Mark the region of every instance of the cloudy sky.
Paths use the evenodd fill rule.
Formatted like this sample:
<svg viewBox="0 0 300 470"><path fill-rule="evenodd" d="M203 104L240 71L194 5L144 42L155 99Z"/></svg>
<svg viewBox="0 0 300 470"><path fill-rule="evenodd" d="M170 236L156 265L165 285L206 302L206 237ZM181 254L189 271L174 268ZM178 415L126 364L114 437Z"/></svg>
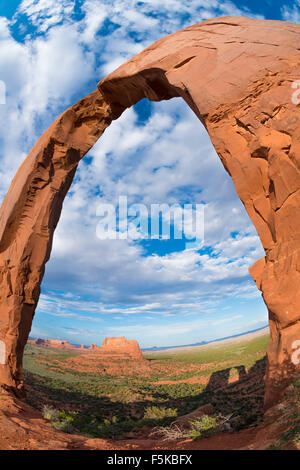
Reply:
<svg viewBox="0 0 300 470"><path fill-rule="evenodd" d="M63 339L79 344L101 343L105 336L125 336L130 339L137 339L143 347L186 344L235 334L264 326L267 322L266 308L248 272L248 268L264 254L257 235L201 124L183 101L174 99L168 102L152 103L144 100L125 112L108 130L80 164L76 178L65 201L61 219L55 235L52 257L47 266L40 301L33 324L32 336ZM115 0L0 0L0 81L6 85L6 104L0 104L1 129L0 197L2 201L16 170L40 135L63 110L96 88L98 81L125 61L161 37L179 29L212 17L232 15L300 22L299 0L282 1L150 0L139 1ZM142 203L148 207L152 204L204 204L204 243L192 248L182 240L98 239L96 230L99 219L99 205L103 203L117 204L119 196L127 196L129 204Z"/></svg>

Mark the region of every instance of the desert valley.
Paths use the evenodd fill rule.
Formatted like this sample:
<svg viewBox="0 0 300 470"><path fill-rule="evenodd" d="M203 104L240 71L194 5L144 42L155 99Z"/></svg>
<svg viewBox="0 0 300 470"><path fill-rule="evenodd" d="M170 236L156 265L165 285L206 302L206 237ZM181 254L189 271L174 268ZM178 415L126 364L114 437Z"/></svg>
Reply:
<svg viewBox="0 0 300 470"><path fill-rule="evenodd" d="M284 398L264 415L264 378L266 363L266 350L269 340L268 329L263 330L231 339L202 346L142 353L136 341L129 341L124 338L107 338L101 347L79 348L65 342L45 340L31 340L26 348L24 359L25 384L28 405L15 399L14 406L3 398L0 403L0 426L7 430L6 435L0 437L0 448L8 449L178 449L300 449L299 395L300 381L295 379L286 390Z"/></svg>

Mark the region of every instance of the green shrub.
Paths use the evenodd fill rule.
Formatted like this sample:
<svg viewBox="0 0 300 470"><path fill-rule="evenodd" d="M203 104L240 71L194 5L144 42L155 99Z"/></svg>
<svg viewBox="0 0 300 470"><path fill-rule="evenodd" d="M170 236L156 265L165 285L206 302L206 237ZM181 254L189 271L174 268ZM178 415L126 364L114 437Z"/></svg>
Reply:
<svg viewBox="0 0 300 470"><path fill-rule="evenodd" d="M206 436L213 433L213 432L217 430L219 426L215 417L212 417L207 415L203 415L202 417L196 420L191 422L191 428L188 432L186 436L187 437L189 437L193 439L198 439Z"/></svg>
<svg viewBox="0 0 300 470"><path fill-rule="evenodd" d="M65 432L70 433L74 432L74 425L78 412L72 412L66 413L68 412L58 410L51 406L45 405L42 411L43 417L51 422L52 427L58 430Z"/></svg>
<svg viewBox="0 0 300 470"><path fill-rule="evenodd" d="M74 428L73 424L69 421L54 421L50 424L52 424L52 427L60 431L68 433L72 433L74 432Z"/></svg>
<svg viewBox="0 0 300 470"><path fill-rule="evenodd" d="M282 442L288 442L292 440L299 442L300 438L300 425L298 424L296 425L281 435L280 440Z"/></svg>
<svg viewBox="0 0 300 470"><path fill-rule="evenodd" d="M59 415L59 411L52 407L47 405L44 405L42 410L42 414L45 420L46 419L52 421L58 420Z"/></svg>
<svg viewBox="0 0 300 470"><path fill-rule="evenodd" d="M270 444L267 448L266 450L280 450L280 445L278 445L274 443L272 444Z"/></svg>
<svg viewBox="0 0 300 470"><path fill-rule="evenodd" d="M145 410L144 417L145 420L151 420L160 421L165 419L166 418L176 418L177 416L177 409L168 408L164 407L152 406L151 407L147 407Z"/></svg>

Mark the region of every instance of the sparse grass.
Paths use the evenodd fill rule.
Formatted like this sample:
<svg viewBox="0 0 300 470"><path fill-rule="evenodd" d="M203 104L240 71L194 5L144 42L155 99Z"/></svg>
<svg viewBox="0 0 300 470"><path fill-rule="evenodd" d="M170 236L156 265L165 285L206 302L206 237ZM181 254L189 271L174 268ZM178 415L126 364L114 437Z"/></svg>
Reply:
<svg viewBox="0 0 300 470"><path fill-rule="evenodd" d="M125 374L111 375L104 372L79 371L70 368L68 359L81 353L74 351L63 351L31 345L27 345L24 358L24 375L30 404L41 410L45 404L44 415L51 421L52 425L68 432L74 431L93 437L121 437L132 431L137 432L145 426L167 426L178 416L184 415L207 403L211 403L215 409L216 415L232 415L231 423L235 430L257 424L262 417L264 388L263 381L265 362L264 358L268 340L268 335L248 341L204 348L198 351L167 353L147 355L151 359L149 370L129 376ZM203 378L206 382L188 382L192 378ZM175 383L159 383L164 381L170 381Z"/></svg>
<svg viewBox="0 0 300 470"><path fill-rule="evenodd" d="M280 446L275 444L272 444L268 446L266 450L280 450Z"/></svg>
<svg viewBox="0 0 300 470"><path fill-rule="evenodd" d="M167 426L156 426L149 436L158 436L164 441L176 441L176 440L189 438L194 440L206 437L215 433L222 430L222 426L229 420L227 418L219 417L215 417L207 415L204 415L199 418L190 422L188 429L174 422Z"/></svg>
<svg viewBox="0 0 300 470"><path fill-rule="evenodd" d="M69 421L66 421L62 420L63 421L53 421L52 424L53 427L58 430L61 431L68 433L72 433L74 432L74 428L73 424Z"/></svg>
<svg viewBox="0 0 300 470"><path fill-rule="evenodd" d="M58 420L59 415L59 411L52 407L47 405L44 405L42 411L43 416L46 420L53 421Z"/></svg>
<svg viewBox="0 0 300 470"><path fill-rule="evenodd" d="M300 424L297 424L281 435L280 440L284 442L287 442L291 440L297 442L299 442L300 440Z"/></svg>
<svg viewBox="0 0 300 470"><path fill-rule="evenodd" d="M286 390L284 400L277 407L277 415L273 419L283 424L285 424L286 430L281 434L279 438L270 445L268 449L270 450L293 449L299 447L300 439L300 380L295 379Z"/></svg>
<svg viewBox="0 0 300 470"><path fill-rule="evenodd" d="M69 433L74 432L74 424L76 419L77 413L75 412L66 413L65 411L61 411L47 405L44 405L42 412L44 418L50 421L52 426L56 429L62 431Z"/></svg>
<svg viewBox="0 0 300 470"><path fill-rule="evenodd" d="M269 343L269 335L264 335L256 338L235 343L235 342L223 344L214 343L198 349L182 350L176 351L176 348L171 352L147 353L144 357L151 359L156 358L168 360L169 363L174 362L205 364L217 364L226 361L233 361L235 364L239 362L239 358L242 359L241 364L245 365L245 361L250 365L254 365L257 354L265 355L265 353Z"/></svg>
<svg viewBox="0 0 300 470"><path fill-rule="evenodd" d="M164 407L152 406L151 407L147 407L145 410L144 417L145 420L152 420L156 421L158 420L160 421L165 419L166 418L173 418L177 417L177 409L168 408Z"/></svg>

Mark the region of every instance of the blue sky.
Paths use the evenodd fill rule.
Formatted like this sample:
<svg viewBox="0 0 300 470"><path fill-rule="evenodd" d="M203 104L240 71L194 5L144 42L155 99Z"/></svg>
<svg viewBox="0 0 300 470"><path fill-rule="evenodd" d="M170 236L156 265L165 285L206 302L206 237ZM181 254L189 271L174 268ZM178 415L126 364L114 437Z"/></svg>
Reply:
<svg viewBox="0 0 300 470"><path fill-rule="evenodd" d="M125 336L130 339L137 339L143 347L177 345L213 339L261 327L267 323L266 308L248 272L248 268L264 254L257 235L200 122L182 100L174 99L168 102L150 103L144 100L124 113L109 129L81 163L75 180L65 201L61 219L55 235L51 259L47 265L41 297L32 328L32 336L63 339L79 344L101 343L106 336ZM95 89L99 80L128 59L161 37L194 23L217 16L232 15L300 22L299 1L263 1L167 0L136 1L66 0L0 0L0 79L6 83L6 105L0 105L1 129L0 197L2 201L16 170L41 134L64 109ZM98 219L96 213L100 203L117 203L119 195L126 195L130 204L177 203L205 204L205 240L201 249L186 249L183 243L172 240L165 241L99 240L96 235Z"/></svg>

